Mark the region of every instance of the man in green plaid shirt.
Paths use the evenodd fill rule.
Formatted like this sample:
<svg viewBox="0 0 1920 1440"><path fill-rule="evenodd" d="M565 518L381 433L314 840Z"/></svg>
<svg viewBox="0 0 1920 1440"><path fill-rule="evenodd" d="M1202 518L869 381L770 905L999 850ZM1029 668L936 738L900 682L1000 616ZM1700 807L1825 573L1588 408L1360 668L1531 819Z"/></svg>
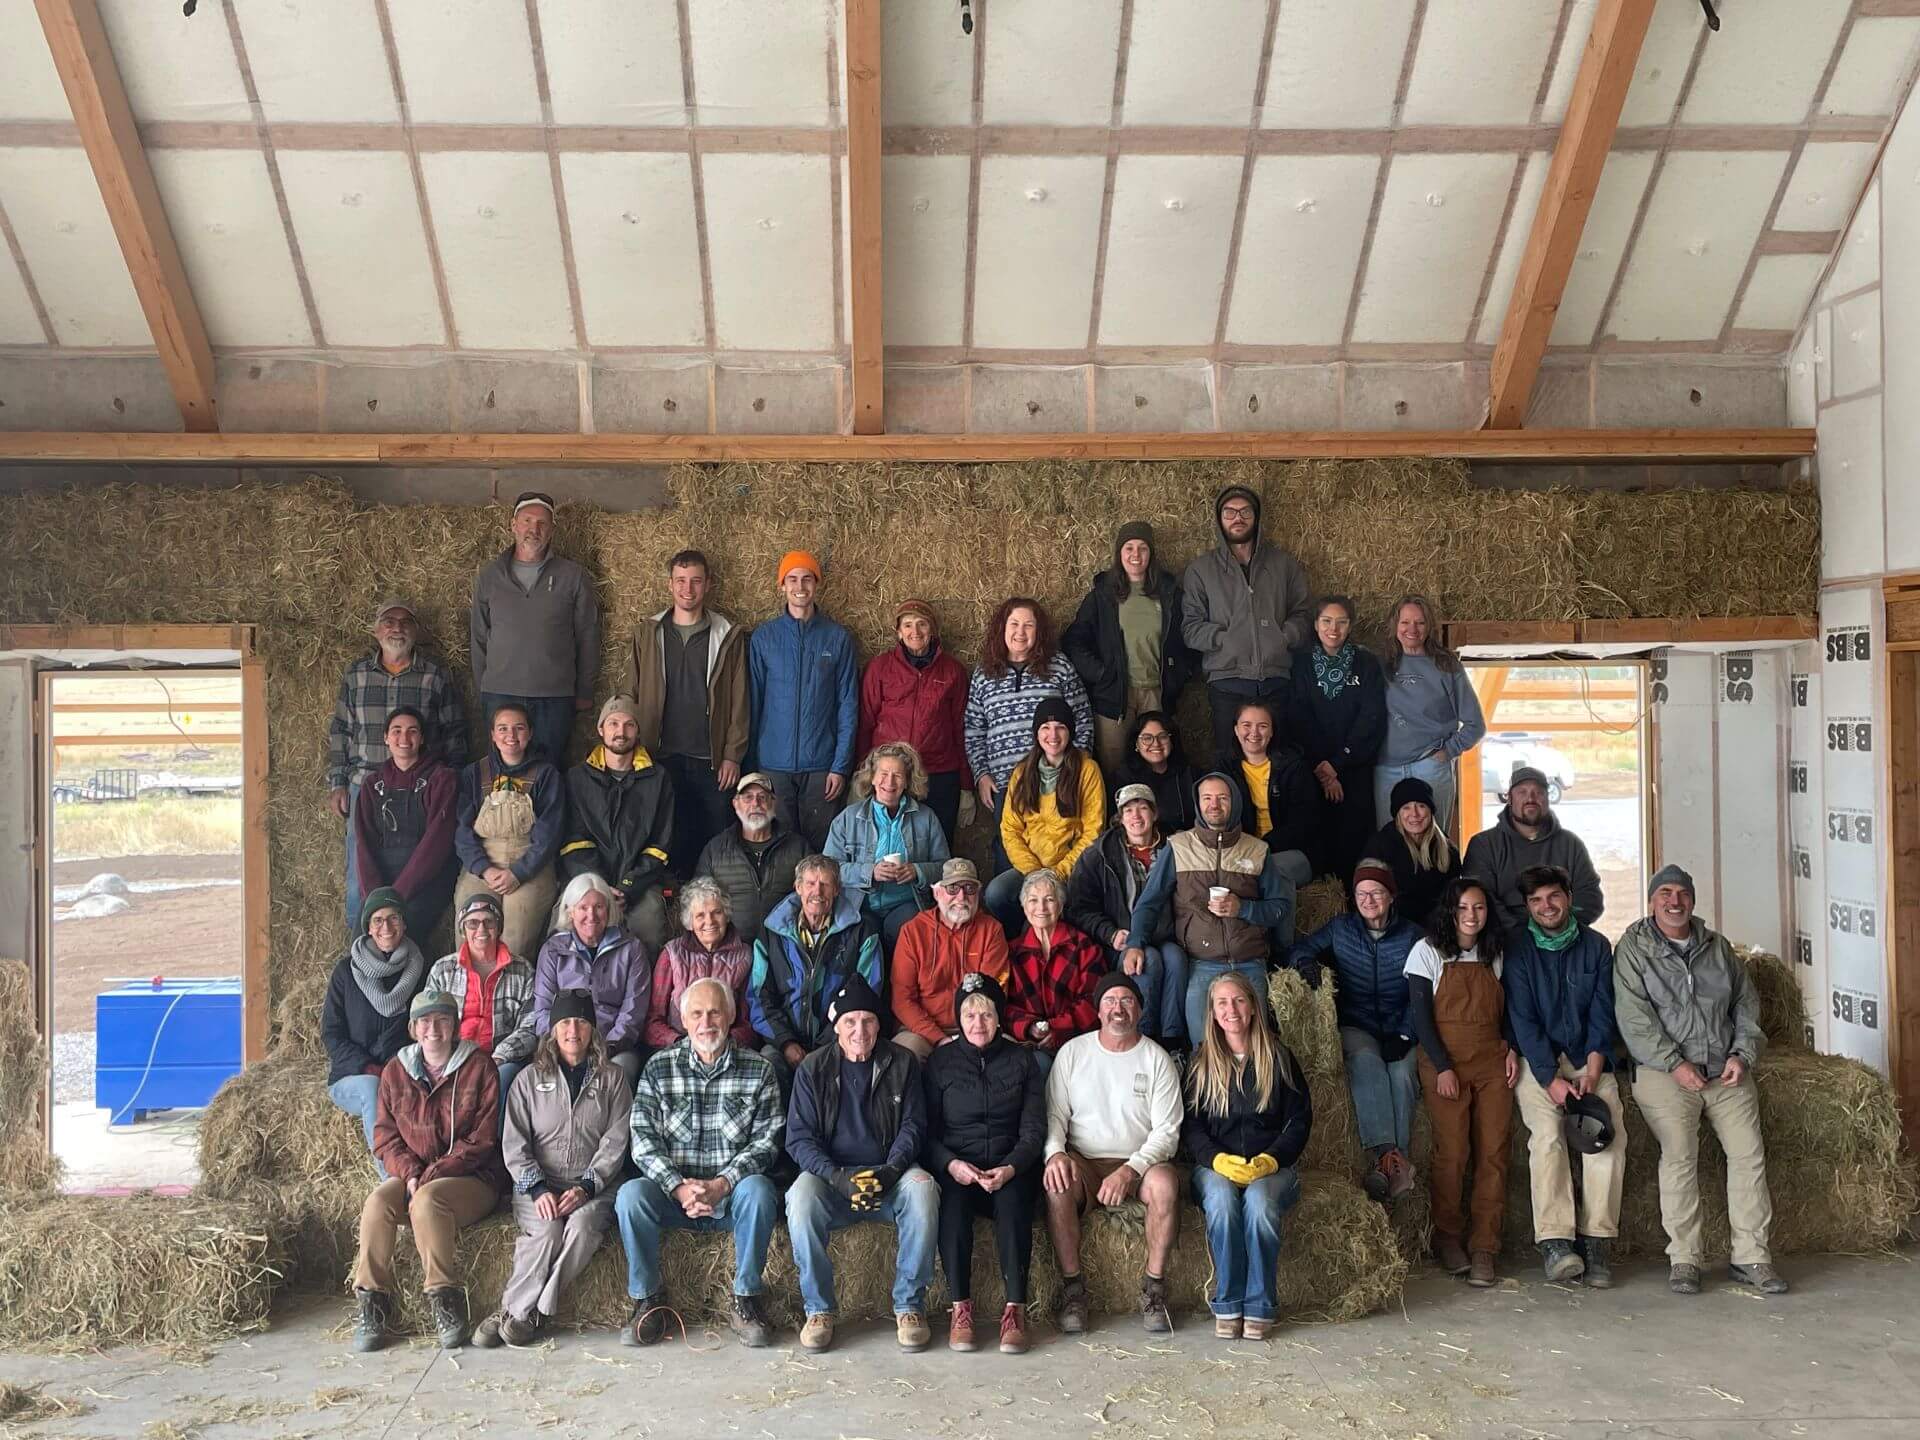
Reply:
<svg viewBox="0 0 1920 1440"><path fill-rule="evenodd" d="M729 986L710 978L697 981L680 996L686 1037L651 1056L636 1082L631 1119L631 1153L640 1175L621 1186L614 1208L628 1262L632 1316L621 1337L624 1344L655 1345L665 1333L668 1308L660 1262L661 1235L669 1228L731 1231L736 1249L731 1327L745 1346L766 1346L771 1334L762 1303L764 1263L773 1225L783 1206L780 1191L767 1174L777 1159L785 1113L772 1063L730 1040L736 1005Z"/></svg>

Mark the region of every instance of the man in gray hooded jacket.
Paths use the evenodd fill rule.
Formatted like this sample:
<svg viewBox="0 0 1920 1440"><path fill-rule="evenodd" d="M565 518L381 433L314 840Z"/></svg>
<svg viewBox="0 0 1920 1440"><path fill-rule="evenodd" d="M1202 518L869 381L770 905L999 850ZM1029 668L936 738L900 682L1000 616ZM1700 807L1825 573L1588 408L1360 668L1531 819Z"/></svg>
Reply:
<svg viewBox="0 0 1920 1440"><path fill-rule="evenodd" d="M1256 492L1237 484L1221 490L1214 505L1220 545L1192 560L1182 580L1182 633L1187 645L1201 656L1209 699L1216 758L1235 757L1233 728L1241 702L1253 698L1284 702L1295 648L1303 647L1311 636L1311 594L1305 570L1291 553L1261 539L1261 501ZM1284 703L1274 713L1284 713Z"/></svg>

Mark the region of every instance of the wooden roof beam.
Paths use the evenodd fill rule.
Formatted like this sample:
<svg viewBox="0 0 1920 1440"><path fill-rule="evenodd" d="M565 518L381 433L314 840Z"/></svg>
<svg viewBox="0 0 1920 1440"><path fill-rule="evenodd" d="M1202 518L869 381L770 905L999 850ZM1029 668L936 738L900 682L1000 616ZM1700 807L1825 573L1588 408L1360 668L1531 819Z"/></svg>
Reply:
<svg viewBox="0 0 1920 1440"><path fill-rule="evenodd" d="M1602 0L1580 66L1492 362L1488 427L1515 430L1522 425L1584 228L1615 134L1656 0Z"/></svg>
<svg viewBox="0 0 1920 1440"><path fill-rule="evenodd" d="M876 436L884 431L882 160L881 0L846 0L848 254L851 281L849 294L853 433Z"/></svg>
<svg viewBox="0 0 1920 1440"><path fill-rule="evenodd" d="M137 294L187 431L203 433L217 431L214 363L206 330L192 292L140 138L95 0L34 0L52 57Z"/></svg>

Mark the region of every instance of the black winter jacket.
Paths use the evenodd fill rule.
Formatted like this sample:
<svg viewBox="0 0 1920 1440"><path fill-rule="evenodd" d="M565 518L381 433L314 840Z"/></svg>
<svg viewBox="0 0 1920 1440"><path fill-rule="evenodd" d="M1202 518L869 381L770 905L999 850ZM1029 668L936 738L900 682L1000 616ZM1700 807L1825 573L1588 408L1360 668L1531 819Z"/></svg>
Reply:
<svg viewBox="0 0 1920 1440"><path fill-rule="evenodd" d="M803 1059L794 1072L786 1138L787 1152L803 1170L828 1179L836 1168L831 1152L839 1117L842 1055L837 1042L831 1039ZM882 1040L875 1047L867 1116L874 1136L890 1146L885 1164L903 1169L917 1161L926 1135L926 1101L918 1058L892 1041Z"/></svg>
<svg viewBox="0 0 1920 1440"><path fill-rule="evenodd" d="M712 838L702 851L693 874L710 876L719 882L732 902L732 920L742 939L750 944L759 938L766 915L793 890L796 866L808 851L804 839L774 820L774 840L766 849L757 865L747 848L736 823Z"/></svg>
<svg viewBox="0 0 1920 1440"><path fill-rule="evenodd" d="M1110 585L1111 569L1097 574L1075 617L1062 636L1061 649L1082 679L1094 711L1116 721L1125 714L1129 685L1124 638L1118 615L1119 601ZM1187 646L1181 634L1182 592L1175 578L1163 573L1158 599L1161 609L1161 643L1160 708L1171 714L1179 694L1195 671L1199 659Z"/></svg>
<svg viewBox="0 0 1920 1440"><path fill-rule="evenodd" d="M1266 1107L1256 1105L1252 1092L1252 1067L1243 1066L1231 1093L1226 1116L1209 1115L1188 1096L1182 1130L1184 1146L1195 1167L1210 1168L1214 1158L1222 1153L1249 1159L1258 1154L1271 1154L1282 1169L1296 1165L1308 1141L1312 1123L1312 1105L1306 1077L1296 1058L1292 1064L1294 1083L1290 1086L1276 1075L1273 1094Z"/></svg>
<svg viewBox="0 0 1920 1440"><path fill-rule="evenodd" d="M971 1044L964 1037L936 1048L924 1066L927 1101L927 1160L937 1176L945 1175L950 1162L957 1159L983 1169L1010 1164L1018 1175L1039 1164L1046 1139L1046 1083L1032 1050L999 1033L984 1050Z"/></svg>
<svg viewBox="0 0 1920 1440"><path fill-rule="evenodd" d="M369 1004L352 974L350 954L337 963L330 978L323 1005L322 1038L329 1057L328 1085L350 1076L378 1072L410 1042L407 1008L403 1007L394 1017L383 1016Z"/></svg>
<svg viewBox="0 0 1920 1440"><path fill-rule="evenodd" d="M1319 849L1315 823L1320 813L1321 788L1304 756L1295 748L1288 746L1269 749L1268 805L1273 828L1256 838L1264 839L1273 853L1295 850L1314 856ZM1241 764L1236 761L1222 767L1240 790L1243 823L1248 834L1255 834L1256 808Z"/></svg>
<svg viewBox="0 0 1920 1440"><path fill-rule="evenodd" d="M582 873L593 872L620 891L628 903L667 880L675 801L668 771L637 752L633 769L624 773L605 767L598 746L587 761L566 771L565 780L568 808L566 835L558 856L558 878L562 885Z"/></svg>
<svg viewBox="0 0 1920 1440"><path fill-rule="evenodd" d="M1396 882L1395 911L1419 928L1425 928L1446 886L1461 871L1459 854L1449 847L1449 863L1444 870L1416 870L1411 850L1390 819L1366 846L1364 857L1384 862L1393 870Z"/></svg>
<svg viewBox="0 0 1920 1440"><path fill-rule="evenodd" d="M1311 647L1296 654L1292 663L1285 732L1288 740L1303 751L1309 770L1329 761L1339 773L1346 774L1373 768L1386 733L1387 717L1385 681L1380 662L1368 651L1360 648L1346 685L1333 699L1326 698L1314 677Z"/></svg>
<svg viewBox="0 0 1920 1440"><path fill-rule="evenodd" d="M1096 842L1079 856L1068 879L1064 911L1067 921L1110 950L1113 930L1128 927L1141 884L1135 883L1127 852L1124 832L1117 822L1109 825ZM1166 906L1154 935L1144 939L1145 944L1163 943L1173 935L1173 905Z"/></svg>
<svg viewBox="0 0 1920 1440"><path fill-rule="evenodd" d="M1169 761L1166 772L1155 772L1136 754L1130 753L1126 758L1123 776L1117 781L1109 777L1108 807L1113 808L1113 798L1122 784L1145 784L1155 795L1158 826L1163 835L1172 835L1193 827L1198 821L1195 790L1200 775L1176 750L1175 757Z"/></svg>

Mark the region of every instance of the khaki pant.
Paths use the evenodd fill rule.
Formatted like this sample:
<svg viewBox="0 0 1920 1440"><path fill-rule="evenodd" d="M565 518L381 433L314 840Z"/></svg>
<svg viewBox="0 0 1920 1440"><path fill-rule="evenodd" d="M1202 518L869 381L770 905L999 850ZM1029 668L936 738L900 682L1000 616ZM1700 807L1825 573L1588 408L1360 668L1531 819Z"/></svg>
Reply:
<svg viewBox="0 0 1920 1440"><path fill-rule="evenodd" d="M1535 1242L1557 1239L1571 1241L1578 1236L1617 1238L1628 1143L1617 1077L1610 1073L1601 1074L1594 1093L1607 1105L1614 1135L1606 1151L1580 1156L1581 1176L1577 1206L1572 1171L1573 1163L1565 1141L1562 1113L1524 1064L1515 1094L1529 1137L1529 1166ZM1561 1055L1558 1070L1560 1078L1572 1080L1582 1072Z"/></svg>
<svg viewBox="0 0 1920 1440"><path fill-rule="evenodd" d="M1755 1082L1750 1073L1731 1089L1712 1079L1703 1092L1687 1092L1665 1072L1642 1067L1636 1074L1633 1093L1642 1114L1660 1146L1659 1183L1663 1225L1669 1237L1668 1254L1672 1263L1704 1264L1698 1166L1698 1132L1703 1110L1727 1158L1727 1202L1731 1234L1731 1263L1738 1265L1770 1263L1768 1239L1772 1218Z"/></svg>
<svg viewBox="0 0 1920 1440"><path fill-rule="evenodd" d="M385 1180L372 1191L363 1208L354 1278L355 1288L393 1294L395 1286L393 1262L399 1226L410 1223L424 1272L424 1290L461 1286L456 1267L456 1242L459 1231L489 1216L500 1199L492 1185L469 1176L453 1176L423 1183L409 1201L404 1181L397 1177Z"/></svg>
<svg viewBox="0 0 1920 1440"><path fill-rule="evenodd" d="M532 1197L515 1194L511 1208L521 1234L515 1245L513 1271L501 1299L502 1312L520 1321L531 1321L537 1312L550 1317L557 1312L561 1299L588 1265L601 1244L613 1216L614 1190L605 1190L567 1216L551 1220L541 1218Z"/></svg>
<svg viewBox="0 0 1920 1440"><path fill-rule="evenodd" d="M1106 717L1096 711L1094 715L1094 750L1107 788L1107 804L1111 807L1113 792L1121 782L1120 777L1125 774L1126 733L1140 714L1161 708L1158 688L1130 690L1123 715L1117 719Z"/></svg>
<svg viewBox="0 0 1920 1440"><path fill-rule="evenodd" d="M903 1029L892 1037L894 1043L908 1050L923 1062L930 1057L935 1047L922 1036L915 1032Z"/></svg>

